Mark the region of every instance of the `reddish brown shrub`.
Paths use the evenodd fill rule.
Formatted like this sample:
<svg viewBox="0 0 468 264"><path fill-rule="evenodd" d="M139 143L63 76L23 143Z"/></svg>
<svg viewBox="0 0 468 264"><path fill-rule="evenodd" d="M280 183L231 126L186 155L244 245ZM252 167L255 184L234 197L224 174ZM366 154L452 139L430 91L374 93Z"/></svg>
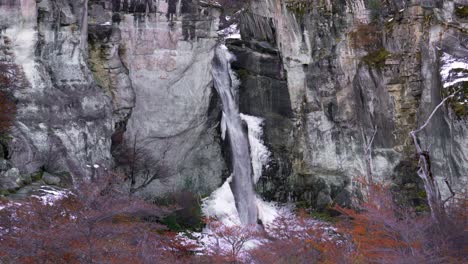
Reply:
<svg viewBox="0 0 468 264"><path fill-rule="evenodd" d="M15 117L16 111L16 106L13 101L9 98L5 92L0 91L0 135L8 133L13 123Z"/></svg>

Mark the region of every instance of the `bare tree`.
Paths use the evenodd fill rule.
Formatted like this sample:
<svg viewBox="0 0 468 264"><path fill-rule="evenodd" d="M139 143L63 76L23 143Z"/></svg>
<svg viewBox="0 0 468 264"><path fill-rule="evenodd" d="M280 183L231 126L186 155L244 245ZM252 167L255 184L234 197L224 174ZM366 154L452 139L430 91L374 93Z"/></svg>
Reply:
<svg viewBox="0 0 468 264"><path fill-rule="evenodd" d="M115 150L114 155L119 166L122 166L130 182L130 195L146 187L156 180L161 180L163 181L170 176L169 172L165 163L165 158L170 148L170 144L165 144L162 148L162 152L158 159L148 147L152 142L151 140L140 140L137 133L131 142L124 142Z"/></svg>
<svg viewBox="0 0 468 264"><path fill-rule="evenodd" d="M255 226L240 226L238 225L228 226L219 221L208 221L207 225L210 231L208 234L210 241L206 250L206 254L214 258L213 261L222 263L231 262L236 263L241 260L243 253L246 253L246 244L260 237L259 231L257 231Z"/></svg>
<svg viewBox="0 0 468 264"><path fill-rule="evenodd" d="M169 213L170 208L164 208L124 194L120 183L115 181L120 178L116 175L108 175L108 177L82 184L79 188L52 202L45 202L41 199L34 197L15 203L0 204L0 257L0 263L152 263L141 261L150 258L153 262L162 263L166 258L162 243L167 238L159 233L150 230L166 230L163 226L154 221L143 220L150 216L162 218Z"/></svg>
<svg viewBox="0 0 468 264"><path fill-rule="evenodd" d="M444 98L435 108L429 116L423 125L417 129L410 132L410 136L414 139L413 140L419 160L419 168L417 172L418 176L422 179L427 196L428 203L431 210L431 214L433 219L440 225L447 224L448 219L446 213L444 205L446 201L443 201L441 195L436 178L433 176L431 168L431 163L429 153L427 150L423 150L418 139L417 134L427 127L429 123L438 110L450 99L454 97L458 92L457 90L456 92ZM452 196L448 198L453 197L453 191L447 179L446 183L449 187L452 192Z"/></svg>
<svg viewBox="0 0 468 264"><path fill-rule="evenodd" d="M366 171L367 181L372 182L373 178L372 159L372 145L378 130L376 126L370 139L365 135L364 131L362 131L363 140L364 142L364 155L366 166Z"/></svg>

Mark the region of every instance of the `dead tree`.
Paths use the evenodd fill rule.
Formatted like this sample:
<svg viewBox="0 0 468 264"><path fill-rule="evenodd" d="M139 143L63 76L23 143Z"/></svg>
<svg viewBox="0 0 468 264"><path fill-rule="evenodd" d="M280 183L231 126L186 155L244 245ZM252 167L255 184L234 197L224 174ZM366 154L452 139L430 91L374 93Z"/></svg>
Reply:
<svg viewBox="0 0 468 264"><path fill-rule="evenodd" d="M427 196L428 203L431 211L431 215L433 219L438 225L446 224L448 219L446 213L444 204L447 200L443 202L441 195L436 179L432 173L431 166L430 156L428 151L422 149L417 136L417 133L421 132L429 123L435 114L448 100L452 98L456 95L458 91L444 98L435 108L429 116L423 125L419 128L410 132L410 136L414 139L413 140L419 160L419 168L417 172L418 176L422 179ZM448 181L446 181L448 186L451 191L452 189ZM453 191L452 196L453 198Z"/></svg>
<svg viewBox="0 0 468 264"><path fill-rule="evenodd" d="M366 172L367 180L370 184L371 183L373 179L372 166L372 145L378 130L376 126L371 137L368 141L368 139L363 130L363 132L362 132L364 144L364 155L366 166Z"/></svg>

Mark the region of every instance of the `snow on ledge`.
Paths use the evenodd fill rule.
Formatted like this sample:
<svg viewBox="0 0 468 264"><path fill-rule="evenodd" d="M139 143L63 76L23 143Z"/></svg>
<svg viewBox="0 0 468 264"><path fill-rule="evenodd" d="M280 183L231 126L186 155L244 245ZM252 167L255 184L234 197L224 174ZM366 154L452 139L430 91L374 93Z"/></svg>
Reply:
<svg viewBox="0 0 468 264"><path fill-rule="evenodd" d="M440 73L444 89L450 87L462 82L468 82L468 59L464 58L458 58L444 52L441 58L441 64Z"/></svg>

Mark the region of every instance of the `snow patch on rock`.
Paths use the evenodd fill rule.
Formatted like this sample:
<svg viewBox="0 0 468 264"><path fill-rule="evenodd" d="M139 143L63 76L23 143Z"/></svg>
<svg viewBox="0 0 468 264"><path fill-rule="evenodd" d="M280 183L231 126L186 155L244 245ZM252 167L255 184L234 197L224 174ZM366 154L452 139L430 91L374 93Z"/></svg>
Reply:
<svg viewBox="0 0 468 264"><path fill-rule="evenodd" d="M233 24L228 27L219 31L218 32L219 35L224 36L225 39L241 39L240 29L238 25L239 24Z"/></svg>
<svg viewBox="0 0 468 264"><path fill-rule="evenodd" d="M468 82L468 58L458 58L449 54L444 52L441 58L441 64L440 73L444 88L450 87L462 82Z"/></svg>

